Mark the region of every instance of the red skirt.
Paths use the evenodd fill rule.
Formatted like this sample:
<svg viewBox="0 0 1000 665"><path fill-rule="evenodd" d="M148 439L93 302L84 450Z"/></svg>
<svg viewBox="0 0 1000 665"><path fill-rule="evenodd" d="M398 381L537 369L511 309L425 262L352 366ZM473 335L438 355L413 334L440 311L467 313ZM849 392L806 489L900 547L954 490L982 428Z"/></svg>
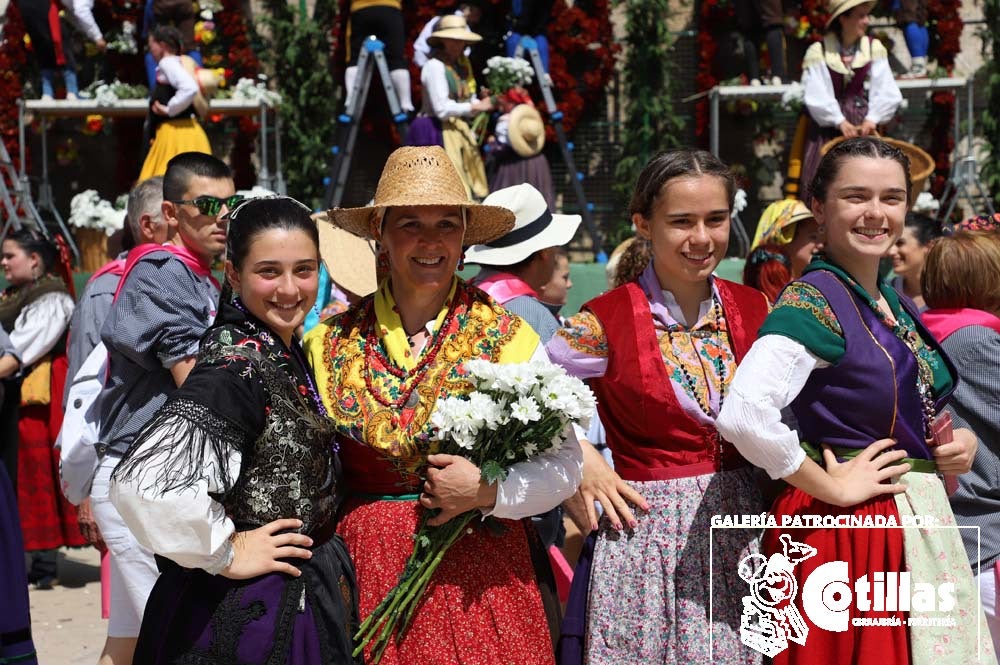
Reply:
<svg viewBox="0 0 1000 665"><path fill-rule="evenodd" d="M66 378L67 360L64 355L53 358L52 367L50 405L21 406L18 424L19 439L18 460L18 507L26 551L50 549L66 546L82 546L87 544L79 530L75 507L66 500L60 488L59 465L59 453L53 448L63 420L61 401Z"/></svg>
<svg viewBox="0 0 1000 665"><path fill-rule="evenodd" d="M903 530L898 528L778 528L765 531L761 550L768 556L784 552L784 544L779 540L781 534L788 534L790 539L816 548L816 555L796 563L792 573L799 587L794 602L809 629L804 645L789 642L788 649L773 657L774 665L810 664L821 663L863 665L904 665L910 662L906 611L862 611L858 609L859 598L855 591L855 580L875 572L905 572ZM847 584L853 597L839 618L846 621L846 631L836 632L816 626L804 607L802 600L805 581L818 567L832 561L842 561L848 564ZM901 521L892 495L884 495L850 508L841 508L822 502L795 488L789 486L776 499L772 512L780 525L783 516L799 515L806 516L820 515L893 516L897 524ZM853 626L854 618L891 620L898 617L899 626ZM832 611L840 611L838 595L831 599Z"/></svg>
<svg viewBox="0 0 1000 665"><path fill-rule="evenodd" d="M435 572L409 628L401 642L390 641L381 662L386 665L419 665L554 664L552 644L522 521L503 521L507 532L497 537L478 528L460 538L448 551ZM338 531L345 541L355 565L360 596L360 618L366 618L395 585L413 548L413 537L423 510L416 501L365 501L354 499L348 501Z"/></svg>

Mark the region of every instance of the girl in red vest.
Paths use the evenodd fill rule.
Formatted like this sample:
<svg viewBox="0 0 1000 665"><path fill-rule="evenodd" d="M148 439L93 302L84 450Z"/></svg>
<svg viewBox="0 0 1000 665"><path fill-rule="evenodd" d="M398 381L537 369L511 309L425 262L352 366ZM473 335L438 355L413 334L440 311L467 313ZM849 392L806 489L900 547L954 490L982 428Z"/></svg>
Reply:
<svg viewBox="0 0 1000 665"><path fill-rule="evenodd" d="M652 260L638 278L588 302L546 346L551 359L579 377L590 379L615 465L615 471L584 441L584 481L566 508L584 532L598 530L592 563L583 649L587 663L760 663L760 655L740 643L739 624L745 586L737 575L738 562L757 548L750 531L710 529L710 517L719 514L758 514L765 509L751 469L731 445L720 438L714 423L737 363L750 346L769 308L762 293L712 276L727 250L735 188L732 172L715 157L704 151L680 150L657 155L641 173L629 209L639 235L652 242ZM594 501L600 501L605 513L598 524Z"/></svg>

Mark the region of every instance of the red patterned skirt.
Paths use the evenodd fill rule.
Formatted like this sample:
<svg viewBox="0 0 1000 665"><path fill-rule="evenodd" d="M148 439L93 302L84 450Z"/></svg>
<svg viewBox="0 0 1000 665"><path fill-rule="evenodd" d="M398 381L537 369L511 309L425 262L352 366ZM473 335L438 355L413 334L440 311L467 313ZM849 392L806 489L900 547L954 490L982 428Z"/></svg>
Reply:
<svg viewBox="0 0 1000 665"><path fill-rule="evenodd" d="M761 549L767 556L784 552L784 544L780 540L781 534L788 534L791 540L816 548L816 554L797 563L792 572L799 588L794 602L809 629L804 646L789 642L788 649L772 657L775 665L827 663L850 663L854 665L905 665L910 662L910 652L906 611L859 611L856 596L846 607L846 631L835 632L818 627L810 618L802 603L803 589L806 579L821 565L834 561L842 561L848 564L848 585L854 594L854 581L870 573L906 571L902 528L778 528L765 531ZM822 502L795 488L789 486L777 498L771 511L780 525L783 516L845 515L894 517L897 524L900 520L893 495L883 495L851 508L842 508ZM854 626L852 620L858 618L890 620L895 617L899 618L899 626ZM834 609L840 609L833 597Z"/></svg>
<svg viewBox="0 0 1000 665"><path fill-rule="evenodd" d="M479 528L465 535L450 548L434 574L408 631L400 642L390 641L381 662L387 665L419 665L554 664L552 644L531 559L524 522L504 520L505 534L496 537ZM338 531L346 543L356 569L362 620L369 615L395 584L413 548L413 537L423 510L416 501L396 501L351 499L347 503Z"/></svg>
<svg viewBox="0 0 1000 665"><path fill-rule="evenodd" d="M53 446L62 424L63 414L61 403L67 368L66 356L62 355L53 359L52 366L50 405L21 406L18 424L19 439L18 460L18 507L26 551L50 549L66 546L84 546L86 542L79 531L75 507L66 500L60 489L59 467L59 454Z"/></svg>

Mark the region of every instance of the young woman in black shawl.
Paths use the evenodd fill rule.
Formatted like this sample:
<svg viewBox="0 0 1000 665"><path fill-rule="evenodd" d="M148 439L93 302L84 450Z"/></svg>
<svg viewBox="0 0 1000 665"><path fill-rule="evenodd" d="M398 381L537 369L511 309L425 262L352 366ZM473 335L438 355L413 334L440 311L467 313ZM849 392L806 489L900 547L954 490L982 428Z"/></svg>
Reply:
<svg viewBox="0 0 1000 665"><path fill-rule="evenodd" d="M197 363L188 378L145 428L114 473L110 497L138 540L155 552L162 572L147 605L134 660L143 663L351 663L351 636L356 628L356 589L350 558L333 529L338 462L329 423L303 357L296 331L316 299L319 263L317 230L307 208L291 198L249 199L230 214L226 277L233 294L224 293L216 321L203 338Z"/></svg>

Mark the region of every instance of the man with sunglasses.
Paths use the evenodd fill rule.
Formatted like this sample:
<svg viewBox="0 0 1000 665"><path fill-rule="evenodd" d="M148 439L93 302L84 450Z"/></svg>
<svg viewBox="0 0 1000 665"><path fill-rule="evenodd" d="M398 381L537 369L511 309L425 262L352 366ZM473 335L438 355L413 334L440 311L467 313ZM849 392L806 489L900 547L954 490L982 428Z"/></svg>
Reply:
<svg viewBox="0 0 1000 665"><path fill-rule="evenodd" d="M209 154L190 152L178 155L169 162L163 181L162 217L167 227L166 243L140 245L129 253L115 299L100 336L108 350L108 373L99 399L100 441L96 447L101 461L91 489L91 509L109 550L111 563L111 606L107 640L99 665L131 664L145 604L158 573L152 552L138 544L109 500L108 484L113 468L146 423L187 376L195 362L200 338L215 319L220 287L211 274L211 262L225 250L228 211L239 202L229 167Z"/></svg>

